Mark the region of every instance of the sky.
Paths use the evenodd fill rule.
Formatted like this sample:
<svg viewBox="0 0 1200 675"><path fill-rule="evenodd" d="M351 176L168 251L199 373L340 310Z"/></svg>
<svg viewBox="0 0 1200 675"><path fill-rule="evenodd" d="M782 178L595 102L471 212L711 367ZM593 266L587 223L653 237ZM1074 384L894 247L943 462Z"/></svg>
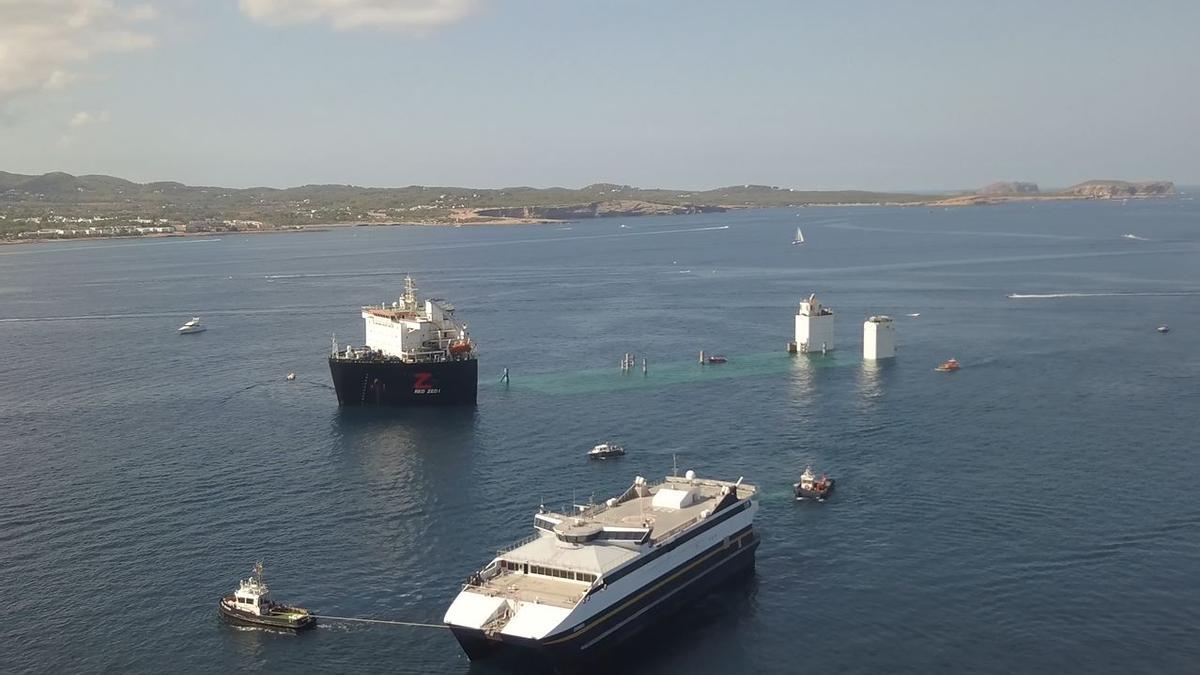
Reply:
<svg viewBox="0 0 1200 675"><path fill-rule="evenodd" d="M971 188L999 180L1030 180L1050 188L1095 178L1200 182L1200 1L1001 1L613 0L0 0L0 170L32 174L54 171L236 187L310 184L578 187L597 182L694 189L751 183L803 189L935 190Z"/></svg>

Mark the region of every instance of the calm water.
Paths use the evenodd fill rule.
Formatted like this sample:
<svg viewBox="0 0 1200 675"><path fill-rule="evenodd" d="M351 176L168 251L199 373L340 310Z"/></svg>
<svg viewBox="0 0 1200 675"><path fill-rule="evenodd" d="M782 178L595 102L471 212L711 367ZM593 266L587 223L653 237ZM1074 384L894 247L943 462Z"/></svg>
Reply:
<svg viewBox="0 0 1200 675"><path fill-rule="evenodd" d="M233 629L216 618L215 603L261 557L277 595L327 614L438 622L463 579L503 544L527 535L535 506L616 495L637 475L664 476L676 454L681 469L757 483L763 491L758 575L744 586L701 600L682 621L687 630L628 661L626 672L795 672L806 658L832 673L1193 672L1200 659L1200 456L1195 416L1200 409L1200 202L1094 203L960 209L810 209L486 229L356 228L323 233L145 241L86 242L0 248L0 589L0 671L161 672L267 671L487 673L469 665L446 630L330 623L299 637ZM407 270L424 291L455 301L482 348L480 404L476 410L339 411L324 360L331 335L361 341L358 305L396 296ZM783 354L797 300L813 290L838 312L836 356L795 360ZM873 312L897 316L900 357L879 369L861 364L861 320ZM838 478L840 493L825 505L793 504L789 485L808 462ZM621 461L589 465L582 452L609 437L631 449ZM616 364L625 351L649 357L650 377L620 375ZM175 328L193 314L204 317L208 333L178 337ZM726 354L730 363L703 370L693 362L699 349ZM957 375L934 374L932 366L953 355L965 364ZM811 243L801 249L788 244L798 223ZM513 372L509 390L496 382L504 366ZM1009 300L1007 293L1066 296Z"/></svg>

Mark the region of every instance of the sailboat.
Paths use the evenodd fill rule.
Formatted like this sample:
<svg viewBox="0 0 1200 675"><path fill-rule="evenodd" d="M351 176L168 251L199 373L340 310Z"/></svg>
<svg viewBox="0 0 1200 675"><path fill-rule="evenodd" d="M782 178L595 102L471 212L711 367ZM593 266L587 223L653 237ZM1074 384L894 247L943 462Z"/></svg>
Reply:
<svg viewBox="0 0 1200 675"><path fill-rule="evenodd" d="M804 236L801 229L798 226L795 237L792 243L794 245L803 245L805 242Z"/></svg>

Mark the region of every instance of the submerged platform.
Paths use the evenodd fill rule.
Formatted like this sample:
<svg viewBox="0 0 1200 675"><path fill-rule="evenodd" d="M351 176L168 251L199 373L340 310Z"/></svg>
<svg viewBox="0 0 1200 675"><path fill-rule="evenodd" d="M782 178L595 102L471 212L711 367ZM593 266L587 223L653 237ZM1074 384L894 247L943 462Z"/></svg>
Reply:
<svg viewBox="0 0 1200 675"><path fill-rule="evenodd" d="M494 386L515 391L530 391L543 394L580 394L667 387L701 382L780 375L803 370L845 366L861 366L861 360L846 354L807 355L802 359L790 354L774 352L731 356L727 362L715 367L698 363L694 357L686 360L651 362L648 374L627 373L611 368L586 369L577 371L521 374L518 370L513 372L508 382L501 381Z"/></svg>

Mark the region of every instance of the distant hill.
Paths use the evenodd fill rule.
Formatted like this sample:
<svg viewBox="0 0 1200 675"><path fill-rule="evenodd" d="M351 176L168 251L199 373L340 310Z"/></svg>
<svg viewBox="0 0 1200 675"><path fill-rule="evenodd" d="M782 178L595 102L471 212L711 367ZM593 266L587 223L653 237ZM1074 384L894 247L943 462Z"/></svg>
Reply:
<svg viewBox="0 0 1200 675"><path fill-rule="evenodd" d="M1177 194L1176 187L1172 181L1133 182L1110 180L1091 180L1072 186L1061 191L1061 194L1095 198L1120 198L1158 196L1173 196Z"/></svg>
<svg viewBox="0 0 1200 675"><path fill-rule="evenodd" d="M996 182L983 187L976 193L982 195L1002 195L1025 194L1040 194L1038 184L1030 182Z"/></svg>
<svg viewBox="0 0 1200 675"><path fill-rule="evenodd" d="M701 191L637 187L602 182L577 189L517 187L494 189L418 186L379 188L348 185L308 185L283 189L259 187L239 189L207 186L190 186L175 182L138 183L106 175L75 176L57 171L38 176L0 172L0 231L12 232L39 229L33 219L49 216L114 220L165 219L173 223L207 220L237 219L261 222L270 227L356 222L373 223L480 223L518 220L529 221L632 215L687 213L742 208L839 204L913 203L929 200L929 195L856 191L802 191L762 185L740 185Z"/></svg>

